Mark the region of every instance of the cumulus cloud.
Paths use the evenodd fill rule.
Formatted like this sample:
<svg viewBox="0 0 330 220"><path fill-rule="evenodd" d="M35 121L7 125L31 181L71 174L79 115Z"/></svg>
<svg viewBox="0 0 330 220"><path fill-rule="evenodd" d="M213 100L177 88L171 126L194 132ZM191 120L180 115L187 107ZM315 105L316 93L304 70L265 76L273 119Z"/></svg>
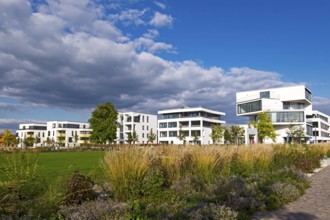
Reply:
<svg viewBox="0 0 330 220"><path fill-rule="evenodd" d="M126 25L132 24L139 25L143 25L146 23L142 18L145 14L147 11L147 9L140 10L134 9L129 9L124 11L123 11L119 14L111 15L110 18L115 21L117 22L121 22Z"/></svg>
<svg viewBox="0 0 330 220"><path fill-rule="evenodd" d="M151 19L150 24L156 27L171 26L173 22L173 19L171 15L169 15L163 14L159 12L155 12L154 17Z"/></svg>
<svg viewBox="0 0 330 220"><path fill-rule="evenodd" d="M133 22L137 25L144 23L141 18L145 10L125 11L114 16L107 16L104 9L95 3L86 0L82 1L69 0L49 1L47 5L40 5L33 11L31 4L14 1L0 1L0 70L0 96L8 97L30 105L77 109L92 109L96 104L108 101L113 102L118 109L123 109L154 113L158 110L171 107L190 106L202 106L226 112L229 117L235 115L235 93L239 91L289 85L281 80L279 73L260 70L256 70L246 67L237 67L226 70L219 67L206 68L194 61L188 60L177 62L167 60L155 54L161 51L175 52L173 45L162 42L156 42L155 37L160 33L155 29L146 30L144 36L132 37L126 37L113 22ZM172 25L173 20L171 16L156 12L150 23L157 27Z"/></svg>

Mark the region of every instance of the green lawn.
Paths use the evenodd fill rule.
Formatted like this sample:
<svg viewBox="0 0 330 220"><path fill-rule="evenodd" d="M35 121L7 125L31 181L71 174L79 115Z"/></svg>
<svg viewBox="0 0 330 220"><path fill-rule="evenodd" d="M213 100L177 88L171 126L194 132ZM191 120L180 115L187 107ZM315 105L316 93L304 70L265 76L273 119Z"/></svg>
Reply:
<svg viewBox="0 0 330 220"><path fill-rule="evenodd" d="M59 177L71 177L76 170L83 174L91 176L93 180L102 180L104 176L103 172L100 167L100 161L103 157L106 151L86 151L84 152L46 152L38 153L38 166L37 171L39 176L52 180L51 179ZM3 169L2 166L5 166L7 158L15 155L11 154L0 154L0 170ZM6 178L0 171L0 180Z"/></svg>
<svg viewBox="0 0 330 220"><path fill-rule="evenodd" d="M87 152L50 152L40 153L38 163L39 167L38 168L40 176L43 176L49 178L54 177L60 175L70 175L74 173L74 171L78 171L85 175L90 175L98 179L103 177L103 173L99 164L105 153L104 151L89 151Z"/></svg>

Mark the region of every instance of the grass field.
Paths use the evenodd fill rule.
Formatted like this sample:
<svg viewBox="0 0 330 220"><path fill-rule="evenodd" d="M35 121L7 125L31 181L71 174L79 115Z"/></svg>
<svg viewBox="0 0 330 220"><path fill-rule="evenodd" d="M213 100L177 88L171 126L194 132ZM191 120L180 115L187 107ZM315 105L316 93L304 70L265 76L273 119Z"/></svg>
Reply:
<svg viewBox="0 0 330 220"><path fill-rule="evenodd" d="M105 151L86 151L84 152L43 152L38 154L38 165L37 170L39 176L47 178L53 178L59 176L71 176L75 171L79 171L81 173L85 175L89 175L93 177L93 179L98 180L103 179L103 172L100 168L100 160L104 157Z"/></svg>

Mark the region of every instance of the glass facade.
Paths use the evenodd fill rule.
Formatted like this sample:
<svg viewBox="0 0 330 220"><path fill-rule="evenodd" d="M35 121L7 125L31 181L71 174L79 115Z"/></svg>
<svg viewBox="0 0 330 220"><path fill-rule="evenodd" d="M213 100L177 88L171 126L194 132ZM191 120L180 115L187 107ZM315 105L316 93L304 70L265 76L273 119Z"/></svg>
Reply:
<svg viewBox="0 0 330 220"><path fill-rule="evenodd" d="M260 98L270 98L270 91L262 91L264 92L260 92Z"/></svg>
<svg viewBox="0 0 330 220"><path fill-rule="evenodd" d="M305 90L305 98L311 102L312 102L312 96L311 92L306 89Z"/></svg>
<svg viewBox="0 0 330 220"><path fill-rule="evenodd" d="M159 123L159 128L167 128L167 123L165 122L161 122L163 123Z"/></svg>
<svg viewBox="0 0 330 220"><path fill-rule="evenodd" d="M295 122L303 122L305 121L304 116L304 112L271 112L269 114L271 118L272 123L278 123Z"/></svg>
<svg viewBox="0 0 330 220"><path fill-rule="evenodd" d="M242 114L252 112L261 111L262 109L262 104L261 100L257 101L251 102L248 103L240 104L237 106L237 110L238 114Z"/></svg>

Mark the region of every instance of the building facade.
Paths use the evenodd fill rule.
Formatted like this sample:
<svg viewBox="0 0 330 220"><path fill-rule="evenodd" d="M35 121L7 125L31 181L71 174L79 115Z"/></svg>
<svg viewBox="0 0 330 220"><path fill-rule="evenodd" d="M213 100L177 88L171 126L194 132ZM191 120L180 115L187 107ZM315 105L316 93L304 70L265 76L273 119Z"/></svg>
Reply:
<svg viewBox="0 0 330 220"><path fill-rule="evenodd" d="M224 125L226 122L222 118L225 114L225 113L204 108L200 107L191 108L187 107L182 108L172 109L158 111L159 118L158 119L158 139L159 143L168 144L198 144L213 144L210 134L211 134L213 125ZM183 140L179 140L180 133L184 136Z"/></svg>
<svg viewBox="0 0 330 220"><path fill-rule="evenodd" d="M18 147L22 147L26 144L24 144L28 138L32 138L32 145L35 147L40 146L44 146L46 141L47 135L46 137L47 125L45 124L37 123L33 123L27 124L29 123L25 124L19 124L19 130L16 131L18 142Z"/></svg>
<svg viewBox="0 0 330 220"><path fill-rule="evenodd" d="M91 131L89 123L78 122L64 121L51 121L44 124L19 124L19 130L16 131L18 140L18 147L24 147L27 145L26 140L28 138L33 138L33 147L48 146L74 147L85 143L89 143L89 138Z"/></svg>
<svg viewBox="0 0 330 220"><path fill-rule="evenodd" d="M80 122L64 121L51 121L47 122L47 133L48 143L49 141L53 144L60 146L73 147L81 145L79 144L89 143L89 139L91 131L89 123Z"/></svg>
<svg viewBox="0 0 330 220"><path fill-rule="evenodd" d="M149 135L152 130L152 133L157 134L157 117L156 115L134 112L119 112L118 115L118 119L117 121L119 125L116 136L117 136L117 141L115 141L119 144L127 144L128 142L129 135L132 135L134 131L136 132L137 136L137 140L136 144L144 144L148 143ZM156 140L153 142L156 143Z"/></svg>
<svg viewBox="0 0 330 220"><path fill-rule="evenodd" d="M240 92L236 93L236 106L237 116L244 116L249 118L249 122L256 122L258 113L267 111L268 112L277 135L275 143L283 143L289 140L288 132L290 128L294 126L300 126L304 129L305 135L308 140L312 135L312 124L307 120L307 116L312 114L312 93L307 87L303 85L295 86L250 91ZM264 143L273 143L273 141L267 139Z"/></svg>
<svg viewBox="0 0 330 220"><path fill-rule="evenodd" d="M329 142L330 140L330 116L326 114L316 110L313 110L311 115L309 115L307 120L313 125L313 133L311 138L311 142L316 143L325 142Z"/></svg>

